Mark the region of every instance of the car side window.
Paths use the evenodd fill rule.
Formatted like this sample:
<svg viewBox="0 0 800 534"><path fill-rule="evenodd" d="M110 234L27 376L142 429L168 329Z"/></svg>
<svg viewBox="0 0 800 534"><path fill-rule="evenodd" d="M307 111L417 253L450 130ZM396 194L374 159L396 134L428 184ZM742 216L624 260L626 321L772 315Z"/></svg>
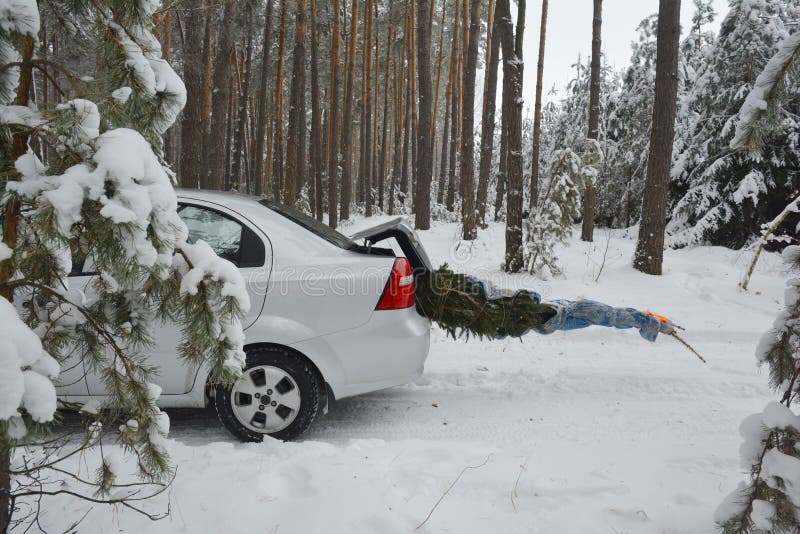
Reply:
<svg viewBox="0 0 800 534"><path fill-rule="evenodd" d="M199 240L205 241L218 256L231 262L239 267L256 267L264 264L265 254L265 248L263 243L253 231L239 223L230 217L215 210L191 205L182 205L179 210L179 215L188 227L188 242L193 243Z"/></svg>

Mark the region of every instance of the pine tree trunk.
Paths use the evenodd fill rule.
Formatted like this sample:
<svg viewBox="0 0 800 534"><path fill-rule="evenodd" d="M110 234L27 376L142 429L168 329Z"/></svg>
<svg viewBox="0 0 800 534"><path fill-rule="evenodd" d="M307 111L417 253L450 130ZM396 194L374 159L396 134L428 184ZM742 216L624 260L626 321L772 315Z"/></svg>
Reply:
<svg viewBox="0 0 800 534"><path fill-rule="evenodd" d="M470 26L464 30L468 35L468 45L466 51L466 60L464 69L463 92L462 144L461 157L462 207L462 227L464 240L474 240L477 236L475 202L474 159L474 113L475 85L478 51L478 42L480 37L481 7L481 0L472 0L470 8Z"/></svg>
<svg viewBox="0 0 800 534"><path fill-rule="evenodd" d="M680 26L680 0L660 0L657 36L657 50L655 92L650 148L642 209L642 217L640 225L634 263L636 269L647 274L662 275L662 268L668 189L669 185L676 107Z"/></svg>
<svg viewBox="0 0 800 534"><path fill-rule="evenodd" d="M364 145L366 136L365 129L365 80L363 80L363 68L361 72L362 77L361 86L359 129L358 143L354 147L357 151L358 167L355 179L356 194L355 195L355 202L363 204L365 196L365 190L363 180L366 174L365 165L366 166Z"/></svg>
<svg viewBox="0 0 800 534"><path fill-rule="evenodd" d="M410 64L410 57L411 53L410 42L411 31L410 27L411 21L410 11L413 11L413 4L409 10L409 4L407 1L404 20L403 59L401 63L401 68L405 69L405 87L403 129L402 160L401 177L398 198L400 204L405 207L408 187L408 172L410 145L410 138L412 116L411 97L412 99L411 86L411 78L408 74L408 68Z"/></svg>
<svg viewBox="0 0 800 534"><path fill-rule="evenodd" d="M363 169L359 176L361 187L362 198L365 206L365 216L372 216L372 157L373 153L372 142L373 118L372 107L373 103L372 76L372 56L373 0L366 0L365 5L364 34L363 41L364 55L362 69L362 76L364 89L363 112L363 126L362 153Z"/></svg>
<svg viewBox="0 0 800 534"><path fill-rule="evenodd" d="M391 173L388 203L388 214L394 215L395 197L397 190L397 177L403 163L402 160L403 123L404 113L402 95L402 86L398 74L398 65L395 61L393 68L394 90L394 101L393 105L394 119L394 138L393 161ZM401 45L401 55L400 68L403 68L402 59L404 55L404 49Z"/></svg>
<svg viewBox="0 0 800 534"><path fill-rule="evenodd" d="M344 94L344 102L342 142L343 165L340 216L341 221L349 219L349 210L352 197L353 169L353 127L354 85L357 44L359 9L359 0L353 0L351 8L350 32L348 38L348 45L346 67L346 76Z"/></svg>
<svg viewBox="0 0 800 534"><path fill-rule="evenodd" d="M452 213L455 209L455 197L456 165L458 158L457 150L459 145L460 123L459 105L461 92L460 59L459 39L461 22L461 0L456 0L454 25L453 26L453 39L451 49L452 84L450 117L451 121L450 130L449 148L448 183L446 195L446 210Z"/></svg>
<svg viewBox="0 0 800 534"><path fill-rule="evenodd" d="M0 437L0 532L4 533L9 530L13 509L13 499L11 495L10 457L11 453L11 444L6 442L4 437ZM33 67L31 62L34 54L34 41L31 36L21 37L22 45L21 61L22 65L19 69L19 78L14 105L27 106L29 102L31 90L33 83ZM18 201L12 198L3 205L2 242L12 250L16 247L18 238L18 229L20 214L20 206ZM11 161L15 161L27 152L28 134L26 129L12 134L12 146ZM0 284L7 282L15 275L11 262L0 262ZM0 296L13 303L14 293L13 287L7 285L0 292ZM11 173L10 180L17 180L17 173Z"/></svg>
<svg viewBox="0 0 800 534"><path fill-rule="evenodd" d="M532 217L534 215L538 202L538 186L539 168L541 125L542 91L546 36L546 32L548 5L548 0L542 0L542 10L541 17L539 46L537 68L537 76L534 113L533 142L531 157L531 176L529 206L529 211Z"/></svg>
<svg viewBox="0 0 800 534"><path fill-rule="evenodd" d="M204 24L205 16L203 10L193 6L185 10L184 16L186 31L184 53L184 81L187 91L187 100L183 112L181 127L181 144L179 168L180 169L179 182L185 187L195 188L199 187L203 156L203 129L199 126L202 124L204 59L203 50Z"/></svg>
<svg viewBox="0 0 800 534"><path fill-rule="evenodd" d="M339 149L339 117L338 112L339 100L338 81L340 28L339 15L339 0L332 0L333 7L332 11L333 21L331 37L330 58L330 82L328 115L328 153L329 157L328 164L328 212L329 218L328 223L331 228L337 228L338 177Z"/></svg>
<svg viewBox="0 0 800 534"><path fill-rule="evenodd" d="M448 167L448 152L449 144L448 139L450 128L450 111L452 96L452 80L448 80L445 92L445 98L444 121L442 131L441 152L439 174L439 178L437 194L437 203L442 204L444 200ZM452 74L452 68L449 73Z"/></svg>
<svg viewBox="0 0 800 534"><path fill-rule="evenodd" d="M275 113L273 127L272 179L273 199L277 202L281 202L281 195L283 188L284 168L284 143L283 134L284 130L283 117L283 74L288 0L281 0L281 14L279 36L279 44L276 77L274 92L274 105Z"/></svg>
<svg viewBox="0 0 800 534"><path fill-rule="evenodd" d="M235 68L233 74L228 81L229 90L228 91L229 98L228 99L225 132L225 145L224 154L225 158L223 179L222 183L219 187L223 190L229 190L230 186L231 166L231 158L233 151L233 147L235 115L235 100L239 90L239 74L238 51L234 45L231 56L231 61Z"/></svg>
<svg viewBox="0 0 800 534"><path fill-rule="evenodd" d="M214 63L215 67L213 71L209 145L205 151L207 155L205 181L200 185L206 189L221 189L226 182L229 170L226 166L226 136L221 134L226 131L226 126L228 121L227 112L231 94L230 80L232 63L230 59L234 50L234 42L237 2L226 2L224 6L222 21L218 39L216 59Z"/></svg>
<svg viewBox="0 0 800 534"><path fill-rule="evenodd" d="M500 34L504 65L503 74L503 90L502 105L503 121L507 126L507 149L508 189L506 193L506 247L504 268L508 272L519 272L523 266L522 241L522 186L521 120L522 102L521 96L522 84L522 33L524 29L524 14L525 4L524 0L518 0L518 23L515 40L508 0L497 0L497 28Z"/></svg>
<svg viewBox="0 0 800 534"><path fill-rule="evenodd" d="M418 130L419 126L418 121L418 95L416 69L417 57L417 49L416 28L417 22L416 9L412 6L409 15L410 19L409 62L410 95L411 117L411 130L410 134L411 156L411 164L409 178L409 193L412 198L413 212L417 213L416 198L417 200L416 189L417 182L416 177L418 170Z"/></svg>
<svg viewBox="0 0 800 534"><path fill-rule="evenodd" d="M294 206L297 200L298 188L305 172L302 147L305 136L305 59L306 37L306 0L296 0L295 5L296 14L295 19L295 44L293 53L292 74L289 109L288 138L286 156L287 164L284 188L284 203L288 206Z"/></svg>
<svg viewBox="0 0 800 534"><path fill-rule="evenodd" d="M432 175L433 158L432 117L432 90L430 47L430 0L417 0L418 28L417 45L417 73L419 85L419 112L420 122L417 131L418 158L416 176L416 216L415 220L416 228L425 230L430 228L430 191Z"/></svg>
<svg viewBox="0 0 800 534"><path fill-rule="evenodd" d="M231 184L244 193L248 193L248 178L243 169L246 151L246 125L248 118L249 93L253 50L253 26L248 23L244 67L241 74L242 81L239 94L239 106L236 130L231 177ZM245 16L251 21L254 16L249 4L245 4L246 8Z"/></svg>
<svg viewBox="0 0 800 534"><path fill-rule="evenodd" d="M203 100L201 119L199 126L202 130L202 154L200 162L201 167L198 171L200 187L206 187L202 184L207 183L207 165L211 144L220 141L211 138L212 87L214 46L213 41L212 22L217 15L216 9L212 8L210 0L204 0L203 5L204 16L203 51L203 59L204 67L202 79L202 102Z"/></svg>
<svg viewBox="0 0 800 534"><path fill-rule="evenodd" d="M263 34L262 64L260 69L257 120L255 136L255 148L253 152L251 181L253 185L255 195L260 196L264 194L266 189L264 165L267 125L269 121L269 115L267 109L269 95L268 88L268 80L270 40L272 22L273 0L267 0L265 8L265 24Z"/></svg>
<svg viewBox="0 0 800 534"><path fill-rule="evenodd" d="M323 196L322 187L323 165L323 157L325 150L323 143L323 135L320 105L318 53L319 41L317 21L317 0L311 0L311 18L310 22L311 30L311 86L310 93L312 113L311 136L311 157L313 188L312 192L309 196L313 213L317 220L321 221L323 216Z"/></svg>
<svg viewBox="0 0 800 534"><path fill-rule="evenodd" d="M252 194L253 190L253 185L250 179L252 172L251 160L254 147L254 129L255 105L255 101L252 95L248 99L247 118L245 126L246 133L244 147L244 167L243 172L246 189L247 194Z"/></svg>
<svg viewBox="0 0 800 534"><path fill-rule="evenodd" d="M374 64L372 85L374 89L372 131L372 136L371 147L372 145L371 158L372 164L371 169L370 196L370 212L374 208L376 201L375 194L377 193L379 177L378 178L379 161L378 161L380 112L379 108L380 100L380 69L379 58L380 52L379 47L380 41L379 36L378 5L378 1L373 1L373 26L372 31L374 46L373 60Z"/></svg>
<svg viewBox="0 0 800 534"><path fill-rule="evenodd" d="M432 132L431 137L434 141L436 137L437 120L439 101L441 76L444 52L444 32L447 3L447 0L442 0L442 13L440 25L436 80L433 93L432 119L431 122ZM433 14L433 8L435 1L431 0L431 11ZM443 133L443 137L447 134Z"/></svg>
<svg viewBox="0 0 800 534"><path fill-rule="evenodd" d="M599 134L599 111L601 44L602 0L594 0L592 34L592 50L590 88L589 119L588 138L596 140ZM596 193L594 185L588 179L584 190L583 215L581 238L583 241L592 242L594 226Z"/></svg>
<svg viewBox="0 0 800 534"><path fill-rule="evenodd" d="M505 198L505 189L507 177L508 132L507 118L501 116L501 130L498 172L497 176L494 212L494 218L495 222L500 222L501 218L500 216Z"/></svg>
<svg viewBox="0 0 800 534"><path fill-rule="evenodd" d="M10 496L11 490L10 461L11 452L12 448L10 443L8 443L5 437L0 436L0 533L6 534L10 529L13 504Z"/></svg>
<svg viewBox="0 0 800 534"><path fill-rule="evenodd" d="M390 81L391 47L392 41L394 37L391 23L390 21L387 36L383 94L384 98L383 105L383 116L381 132L381 150L378 177L378 205L380 210L385 210L385 191L387 155L389 142L389 137L388 130ZM389 11L391 12L391 1Z"/></svg>
<svg viewBox="0 0 800 534"><path fill-rule="evenodd" d="M162 34L161 38L162 50L162 58L168 62L170 61L171 43L171 27L172 23L171 18L171 9L166 9L163 14L162 25Z"/></svg>
<svg viewBox="0 0 800 534"><path fill-rule="evenodd" d="M484 80L482 120L479 171L477 195L477 210L478 224L486 225L486 213L489 179L491 171L494 146L494 139L497 83L500 46L499 34L495 30L495 0L490 0L486 48L486 70Z"/></svg>

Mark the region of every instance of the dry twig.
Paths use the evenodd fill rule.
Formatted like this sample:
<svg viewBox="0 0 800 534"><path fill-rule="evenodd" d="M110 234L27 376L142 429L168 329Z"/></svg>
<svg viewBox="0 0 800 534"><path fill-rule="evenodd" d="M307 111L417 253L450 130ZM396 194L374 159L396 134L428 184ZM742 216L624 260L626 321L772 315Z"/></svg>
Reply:
<svg viewBox="0 0 800 534"><path fill-rule="evenodd" d="M467 470L474 469L479 469L487 464L491 456L491 454L486 457L486 458L482 464L474 466L468 466L464 467L458 476L444 492L437 501L430 511L426 517L414 530L418 530L429 520L432 515L444 498L452 489L464 474Z"/></svg>

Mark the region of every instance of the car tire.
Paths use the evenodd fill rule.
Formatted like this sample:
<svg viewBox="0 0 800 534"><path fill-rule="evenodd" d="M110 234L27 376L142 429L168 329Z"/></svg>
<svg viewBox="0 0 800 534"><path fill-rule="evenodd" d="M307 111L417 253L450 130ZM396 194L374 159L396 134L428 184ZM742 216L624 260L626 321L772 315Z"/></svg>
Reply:
<svg viewBox="0 0 800 534"><path fill-rule="evenodd" d="M321 382L311 364L301 354L286 348L269 346L252 348L246 351L246 363L242 378L231 386L215 385L215 406L217 414L223 426L242 442L261 442L266 436L285 441L295 439L306 431L314 420L320 408L322 391ZM268 425L274 421L279 426L284 423L279 419L282 415L281 408L287 408L281 402L281 393L277 392L281 383L287 389L285 395L299 401L299 406L292 413L293 418L287 426L271 431ZM260 373L268 373L273 381L283 373L285 375L277 385L271 384L258 385ZM241 393L245 390L255 392L247 403L248 393ZM264 404L260 404L269 390L271 395ZM265 414L263 423L254 419L260 418L259 409L261 414ZM276 393L272 393L268 387L275 387ZM259 404L255 409L251 407L252 403ZM250 413L255 415L247 422ZM291 406L293 402L285 402Z"/></svg>

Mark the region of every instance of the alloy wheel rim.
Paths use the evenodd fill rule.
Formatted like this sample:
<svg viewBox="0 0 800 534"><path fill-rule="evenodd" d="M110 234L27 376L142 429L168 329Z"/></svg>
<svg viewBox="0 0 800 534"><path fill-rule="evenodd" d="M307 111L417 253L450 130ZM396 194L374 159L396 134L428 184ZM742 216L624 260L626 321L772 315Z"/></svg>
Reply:
<svg viewBox="0 0 800 534"><path fill-rule="evenodd" d="M239 422L250 430L261 434L271 434L287 428L296 418L301 404L300 389L292 376L282 369L268 365L258 365L243 371L242 375L235 383L231 391L231 405L234 415Z"/></svg>

